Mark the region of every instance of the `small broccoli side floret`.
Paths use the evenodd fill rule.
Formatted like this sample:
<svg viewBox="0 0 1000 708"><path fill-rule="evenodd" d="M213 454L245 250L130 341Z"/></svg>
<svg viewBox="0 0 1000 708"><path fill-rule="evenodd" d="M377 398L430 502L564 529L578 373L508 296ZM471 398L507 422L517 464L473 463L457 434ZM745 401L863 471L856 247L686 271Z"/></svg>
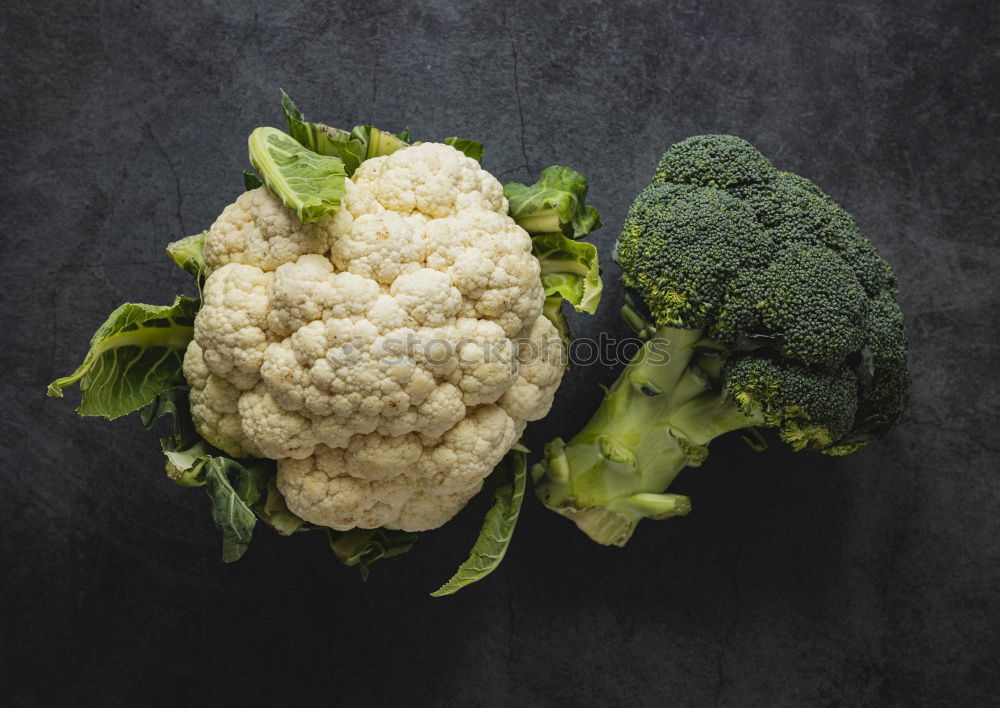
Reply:
<svg viewBox="0 0 1000 708"><path fill-rule="evenodd" d="M858 384L853 371L844 363L835 372L811 368L775 354L733 355L728 358L724 374L727 392L746 414L760 412L764 425L777 428L783 440L797 450L806 449L823 450L848 433L852 428L858 404Z"/></svg>
<svg viewBox="0 0 1000 708"><path fill-rule="evenodd" d="M864 326L864 347L848 359L858 380L859 402L853 429L824 453L843 456L877 440L892 429L905 412L909 397L910 379L906 364L907 350L903 315L895 299L895 287L871 300Z"/></svg>
<svg viewBox="0 0 1000 708"><path fill-rule="evenodd" d="M730 135L693 137L671 147L660 161L652 183L633 202L615 250L624 283L631 293L622 314L647 342L613 387L588 425L566 444L556 439L534 471L541 499L601 543L624 544L639 519L679 515L691 507L688 499L665 491L682 467L701 464L712 438L733 430L772 426L791 447L838 455L849 453L885 435L904 414L909 394L905 330L896 298L896 276L847 213L809 179L777 170L746 141Z"/></svg>

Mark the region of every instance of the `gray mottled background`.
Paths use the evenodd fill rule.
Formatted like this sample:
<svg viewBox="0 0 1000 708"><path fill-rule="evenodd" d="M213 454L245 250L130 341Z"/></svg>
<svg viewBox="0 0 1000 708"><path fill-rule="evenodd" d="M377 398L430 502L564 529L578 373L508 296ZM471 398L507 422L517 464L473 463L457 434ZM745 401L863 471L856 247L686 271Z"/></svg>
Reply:
<svg viewBox="0 0 1000 708"><path fill-rule="evenodd" d="M997 354L1000 83L1000 12L994 2L773 2L718 6L697 2L81 2L8 2L0 12L2 400L0 459L0 691L20 704L377 704L994 705L1000 694L1000 505ZM777 445L765 456L750 455L738 439L719 441L704 468L686 471L674 486L696 501L689 518L641 526L625 550L601 548L529 498L506 562L490 579L445 600L426 597L467 553L487 500L479 499L440 532L425 535L411 554L375 567L367 585L335 562L319 537L278 538L263 528L243 561L224 566L204 495L167 482L156 443L132 417L109 424L75 417L74 400L45 399L45 383L75 367L94 328L124 299L165 304L188 280L163 255L166 241L203 229L240 190L248 132L258 124L279 124L278 87L286 88L309 115L338 125L369 122L432 139L459 133L487 143L486 167L506 179L527 179L549 163L566 163L587 174L606 225L597 238L606 261L625 211L667 145L694 133L726 131L746 136L781 167L811 177L847 207L897 269L912 342L913 403L907 420L881 444L844 459L794 454ZM572 431L616 372L599 366L571 371L550 417L531 431L531 444ZM597 318L574 321L579 334L625 333L615 313L622 297L612 287Z"/></svg>

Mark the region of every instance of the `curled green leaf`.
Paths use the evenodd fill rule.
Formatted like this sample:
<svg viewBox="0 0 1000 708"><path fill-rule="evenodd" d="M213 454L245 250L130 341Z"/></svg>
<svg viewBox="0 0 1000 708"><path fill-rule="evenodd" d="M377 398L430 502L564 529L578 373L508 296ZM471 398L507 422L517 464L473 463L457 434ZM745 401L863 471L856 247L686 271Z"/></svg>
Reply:
<svg viewBox="0 0 1000 708"><path fill-rule="evenodd" d="M571 240L559 232L536 235L532 238L534 255L539 260L541 268L541 279L545 295L543 313L555 326L567 347L571 345L571 334L562 307L563 300L567 301L579 312L594 313L600 301L603 288L597 250L592 243Z"/></svg>
<svg viewBox="0 0 1000 708"><path fill-rule="evenodd" d="M554 325L562 340L568 352L572 342L572 334L568 322L562 309L563 297L559 293L545 298L543 305L542 314ZM566 367L569 368L568 361Z"/></svg>
<svg viewBox="0 0 1000 708"><path fill-rule="evenodd" d="M140 417L146 428L150 430L161 416L171 415L174 433L159 440L167 460L166 467L168 478L181 486L206 486L213 503L213 518L223 534L225 560L235 560L243 554L253 528L242 508L248 509L282 535L291 535L297 531L316 528L290 512L276 484L274 461L261 459L235 460L213 447L198 435L191 415L187 389L175 388L160 395L140 412ZM220 471L224 473L224 479L218 476Z"/></svg>
<svg viewBox="0 0 1000 708"><path fill-rule="evenodd" d="M430 595L436 597L452 594L464 587L485 577L496 569L504 557L516 525L524 494L527 474L526 454L519 450L512 449L495 469L490 478L497 484L493 505L486 514L481 532L472 549L469 557L458 569L451 579Z"/></svg>
<svg viewBox="0 0 1000 708"><path fill-rule="evenodd" d="M568 302L579 312L594 313L600 301L603 288L597 250L594 244L587 242L573 241L559 233L549 233L533 237L533 252L541 266L541 279L546 296L559 295Z"/></svg>
<svg viewBox="0 0 1000 708"><path fill-rule="evenodd" d="M302 113L285 91L281 90L281 103L289 134L304 147L320 155L341 157L342 143L349 139L348 133L326 125L307 121Z"/></svg>
<svg viewBox="0 0 1000 708"><path fill-rule="evenodd" d="M202 292L207 268L204 253L205 238L208 232L204 231L168 244L166 250L171 259L186 272L194 277L199 294Z"/></svg>
<svg viewBox="0 0 1000 708"><path fill-rule="evenodd" d="M102 416L113 419L139 409L153 401L157 395L183 383L182 364L185 351L193 336L193 321L199 305L199 300L178 296L172 305L166 306L126 303L115 310L94 334L86 358L71 375L56 380L48 385L48 396L62 397L64 389L78 382L83 396L77 412L86 416Z"/></svg>
<svg viewBox="0 0 1000 708"><path fill-rule="evenodd" d="M382 156L389 155L408 146L408 143L396 135L371 126L357 126L351 131L351 135L361 138L367 146L366 159Z"/></svg>
<svg viewBox="0 0 1000 708"><path fill-rule="evenodd" d="M268 188L274 194L305 223L316 221L326 214L335 212L339 207L345 191L346 174L343 161L337 157L321 155L306 148L289 135L275 128L261 127L253 131L248 140L250 160Z"/></svg>
<svg viewBox="0 0 1000 708"><path fill-rule="evenodd" d="M586 204L588 186L586 178L581 174L569 168L561 166L551 166L542 171L538 182L530 186L512 182L504 185L504 195L508 199L510 216L530 234L560 232L573 238L580 238L603 225L595 208Z"/></svg>
<svg viewBox="0 0 1000 708"><path fill-rule="evenodd" d="M346 175L351 176L362 162L368 159L389 154L408 146L409 132L404 130L396 135L368 125L357 125L349 132L321 123L309 122L286 93L282 91L282 107L289 133L296 141L306 148L320 155L337 157L343 162Z"/></svg>

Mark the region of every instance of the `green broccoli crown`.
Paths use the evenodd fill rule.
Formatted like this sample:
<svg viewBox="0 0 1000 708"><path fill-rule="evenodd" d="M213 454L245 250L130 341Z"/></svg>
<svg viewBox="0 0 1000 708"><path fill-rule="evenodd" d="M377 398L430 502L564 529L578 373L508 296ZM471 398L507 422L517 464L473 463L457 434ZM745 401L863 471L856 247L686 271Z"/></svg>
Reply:
<svg viewBox="0 0 1000 708"><path fill-rule="evenodd" d="M657 325L699 329L730 352L722 381L745 410L759 410L793 447L818 449L835 455L852 451L886 433L903 415L909 395L905 332L896 299L897 283L891 268L856 226L852 217L810 180L777 170L749 143L733 135L694 136L671 147L661 159L652 182L632 204L614 254L624 272L623 281L643 299Z"/></svg>

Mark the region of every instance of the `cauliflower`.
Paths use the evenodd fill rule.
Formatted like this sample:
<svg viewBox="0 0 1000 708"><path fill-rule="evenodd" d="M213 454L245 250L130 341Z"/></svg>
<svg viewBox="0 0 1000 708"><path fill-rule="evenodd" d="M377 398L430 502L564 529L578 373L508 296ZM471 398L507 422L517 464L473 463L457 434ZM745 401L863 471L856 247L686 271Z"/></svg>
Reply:
<svg viewBox="0 0 1000 708"><path fill-rule="evenodd" d="M501 184L475 161L447 144L423 143L363 162L347 182L340 209L306 225L264 186L245 193L224 210L205 236L204 253L208 277L182 370L191 388L191 414L203 438L234 457L256 456L277 459L277 485L291 511L306 521L340 530L383 527L411 531L433 529L445 523L464 506L530 422L547 414L563 373L563 345L558 331L542 312L545 297L530 236L510 217Z"/></svg>
<svg viewBox="0 0 1000 708"><path fill-rule="evenodd" d="M114 418L137 411L148 430L164 415L173 418L173 435L160 438L169 480L185 487L204 487L211 502L212 518L222 534L222 560L233 562L245 554L258 518L284 536L306 528L325 527L334 554L366 575L369 564L410 550L419 532L443 525L492 477L494 501L467 562L433 595L449 594L491 572L503 557L519 513L527 476L527 451L516 443L528 422L547 415L564 370L570 335L561 304L593 314L602 293L596 246L578 240L601 225L597 210L586 203L587 179L568 167L550 166L535 184L501 183L479 166L483 145L453 136L440 143L409 143L409 132L393 134L365 125L346 131L306 120L288 96L281 94L288 132L259 126L247 137L249 159L257 174L244 171L246 192L225 208L209 229L168 244L168 256L195 279L199 299L179 295L170 306L125 302L97 330L78 369L48 385L50 397L79 382L82 414Z"/></svg>

